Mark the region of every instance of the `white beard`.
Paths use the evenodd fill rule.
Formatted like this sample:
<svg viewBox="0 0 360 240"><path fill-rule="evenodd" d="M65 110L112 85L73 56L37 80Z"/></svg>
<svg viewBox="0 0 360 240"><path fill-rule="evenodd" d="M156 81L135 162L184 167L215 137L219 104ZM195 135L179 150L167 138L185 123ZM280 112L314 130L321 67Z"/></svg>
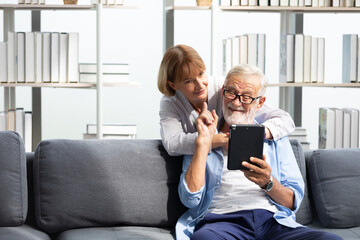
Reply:
<svg viewBox="0 0 360 240"><path fill-rule="evenodd" d="M230 102L229 102L226 107L224 102L223 100L223 113L225 121L230 125L237 124L253 124L254 122L255 117L256 113L256 109L257 105L255 103L253 107L251 107L247 112L231 111L229 107L234 110L236 110L245 111L245 110L242 106L238 107L236 107Z"/></svg>

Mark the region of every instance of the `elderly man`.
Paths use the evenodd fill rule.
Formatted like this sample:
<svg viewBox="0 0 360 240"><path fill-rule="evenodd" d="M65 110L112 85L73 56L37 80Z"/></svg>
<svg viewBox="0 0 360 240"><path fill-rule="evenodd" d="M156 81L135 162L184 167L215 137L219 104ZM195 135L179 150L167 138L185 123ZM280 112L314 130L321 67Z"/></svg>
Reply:
<svg viewBox="0 0 360 240"><path fill-rule="evenodd" d="M196 149L193 155L184 156L183 171L178 188L181 202L190 209L180 217L176 226L176 233L177 239L202 239L206 240L217 239L280 239L307 239L342 239L337 236L329 233L318 231L304 227L295 221L295 213L301 202L304 192L304 184L290 144L287 137L274 141L264 139L264 151L263 160L253 157L249 158L251 163L243 162L243 166L248 167L247 171L234 170L230 171L227 168L227 149L216 148L209 154L211 147L211 140L217 128L218 117L214 111L209 113L205 102L202 111L195 123L199 134L196 143ZM223 108L224 118L220 123L219 131L225 133L229 132L229 126L233 124L257 124L254 120L255 114L266 101L265 93L267 81L265 77L258 68L245 65L240 65L233 68L227 75L223 88Z"/></svg>

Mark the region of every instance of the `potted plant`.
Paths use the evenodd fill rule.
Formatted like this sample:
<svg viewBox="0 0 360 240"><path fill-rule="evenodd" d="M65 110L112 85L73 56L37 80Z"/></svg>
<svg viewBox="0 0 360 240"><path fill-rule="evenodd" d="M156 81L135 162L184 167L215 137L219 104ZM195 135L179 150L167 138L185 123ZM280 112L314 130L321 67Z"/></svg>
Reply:
<svg viewBox="0 0 360 240"><path fill-rule="evenodd" d="M197 4L197 6L211 6L212 2L212 0L196 0Z"/></svg>

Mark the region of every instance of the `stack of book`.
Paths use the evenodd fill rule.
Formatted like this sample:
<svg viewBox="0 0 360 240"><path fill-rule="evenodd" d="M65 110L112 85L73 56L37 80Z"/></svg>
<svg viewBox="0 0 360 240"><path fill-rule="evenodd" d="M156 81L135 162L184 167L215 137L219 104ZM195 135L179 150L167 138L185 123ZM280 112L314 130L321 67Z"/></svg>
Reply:
<svg viewBox="0 0 360 240"><path fill-rule="evenodd" d="M360 82L360 63L359 59L360 55L360 39L359 39L357 34L344 34L343 36L342 69L342 82L345 83L353 83Z"/></svg>
<svg viewBox="0 0 360 240"><path fill-rule="evenodd" d="M78 82L78 69L79 33L39 32L8 32L8 42L0 42L0 82L5 83L61 83Z"/></svg>
<svg viewBox="0 0 360 240"><path fill-rule="evenodd" d="M337 108L319 108L319 149L338 148L359 148L359 110L352 108L345 108L341 109Z"/></svg>
<svg viewBox="0 0 360 240"><path fill-rule="evenodd" d="M45 0L18 0L18 4L45 4Z"/></svg>
<svg viewBox="0 0 360 240"><path fill-rule="evenodd" d="M137 129L136 125L132 124L103 124L102 128L103 136L104 139L136 139ZM96 139L97 137L97 125L95 124L87 124L86 131L87 132L83 134L83 139Z"/></svg>
<svg viewBox="0 0 360 240"><path fill-rule="evenodd" d="M32 112L26 111L25 112L23 108L18 108L14 109L9 109L7 112L3 111L0 112L0 131L16 131L22 138L24 142L26 152L31 152L32 150Z"/></svg>
<svg viewBox="0 0 360 240"><path fill-rule="evenodd" d="M325 38L317 38L300 34L283 34L281 37L280 60L280 82L291 83L324 83L325 57Z"/></svg>
<svg viewBox="0 0 360 240"><path fill-rule="evenodd" d="M97 4L99 3L109 5L124 5L124 0L91 0L92 5L93 4Z"/></svg>
<svg viewBox="0 0 360 240"><path fill-rule="evenodd" d="M224 76L233 67L239 64L247 64L259 67L264 74L265 72L265 60L266 38L266 34L246 34L239 36L231 37L223 40L223 66Z"/></svg>
<svg viewBox="0 0 360 240"><path fill-rule="evenodd" d="M273 6L275 7L278 6L303 7L359 7L360 5L360 1L358 0L258 0L260 1L254 0L221 0L220 6Z"/></svg>
<svg viewBox="0 0 360 240"><path fill-rule="evenodd" d="M129 69L129 65L124 63L125 64L119 63L104 63L102 67L102 71L103 73L102 78L102 82L109 83L129 82L130 80ZM79 81L82 83L96 83L97 81L97 65L94 63L80 63L79 66Z"/></svg>
<svg viewBox="0 0 360 240"><path fill-rule="evenodd" d="M291 139L295 139L299 141L301 143L303 150L309 150L310 148L310 144L307 140L307 135L306 130L305 128L297 127L296 127L294 132L290 134L288 138Z"/></svg>

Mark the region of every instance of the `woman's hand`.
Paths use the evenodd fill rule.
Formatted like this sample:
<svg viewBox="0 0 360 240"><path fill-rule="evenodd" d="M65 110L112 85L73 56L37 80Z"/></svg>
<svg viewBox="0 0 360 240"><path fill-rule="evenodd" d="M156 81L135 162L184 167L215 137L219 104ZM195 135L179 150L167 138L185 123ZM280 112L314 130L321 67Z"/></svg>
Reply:
<svg viewBox="0 0 360 240"><path fill-rule="evenodd" d="M211 145L213 137L214 137L217 127L218 117L214 109L211 113L207 108L207 104L208 103L204 102L203 107L199 116L196 121L196 125L198 132L198 136L197 143L201 144L205 144L209 146Z"/></svg>

